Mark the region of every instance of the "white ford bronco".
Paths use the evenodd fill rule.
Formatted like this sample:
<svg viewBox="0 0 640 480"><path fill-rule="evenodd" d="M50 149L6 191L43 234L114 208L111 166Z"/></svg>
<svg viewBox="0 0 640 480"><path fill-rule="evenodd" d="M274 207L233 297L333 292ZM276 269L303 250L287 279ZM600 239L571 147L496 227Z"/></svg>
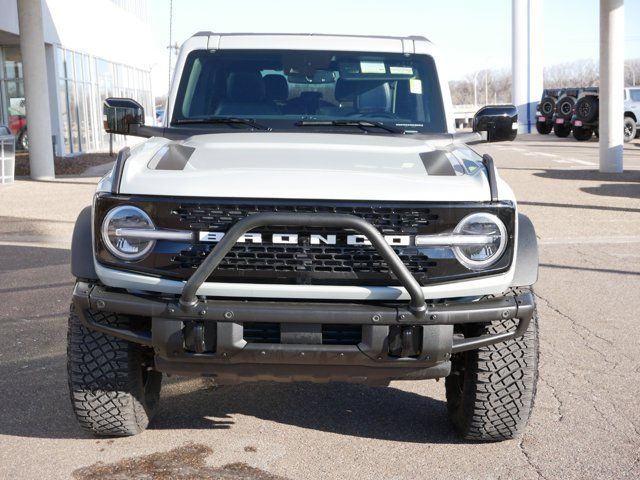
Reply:
<svg viewBox="0 0 640 480"><path fill-rule="evenodd" d="M538 326L532 286L537 281L538 261L536 238L532 223L518 211L512 190L499 178L491 156L480 156L463 142L514 140L518 117L514 106L486 106L475 116L474 133L456 134L448 85L434 46L421 36L408 38L269 34L217 34L206 32L191 37L180 50L163 126L145 126L143 108L132 99L108 98L103 106L106 132L145 137L144 143L120 151L112 171L99 182L93 203L79 215L72 239L72 272L76 278L69 322L68 370L72 404L81 426L98 435L133 435L145 429L158 408L162 374L210 376L219 384L260 381L339 381L387 384L392 380L445 379L449 417L464 438L501 441L522 433L534 402L538 362Z"/></svg>

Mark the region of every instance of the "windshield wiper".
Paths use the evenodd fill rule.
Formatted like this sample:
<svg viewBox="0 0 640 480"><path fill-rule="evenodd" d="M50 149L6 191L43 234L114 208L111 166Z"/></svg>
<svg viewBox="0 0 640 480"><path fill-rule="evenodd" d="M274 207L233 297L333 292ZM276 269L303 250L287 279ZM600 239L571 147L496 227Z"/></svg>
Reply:
<svg viewBox="0 0 640 480"><path fill-rule="evenodd" d="M230 125L235 124L246 125L258 130L264 130L269 131L272 129L250 119L235 117L209 117L205 118L178 119L171 123L178 125L195 124L226 124Z"/></svg>
<svg viewBox="0 0 640 480"><path fill-rule="evenodd" d="M366 131L367 128L379 128L387 131L391 133L404 134L406 131L400 128L387 125L381 122L365 120L351 120L345 119L347 120L314 121L301 121L294 124L297 126L303 127L326 126L335 126L339 127L350 126L358 127Z"/></svg>

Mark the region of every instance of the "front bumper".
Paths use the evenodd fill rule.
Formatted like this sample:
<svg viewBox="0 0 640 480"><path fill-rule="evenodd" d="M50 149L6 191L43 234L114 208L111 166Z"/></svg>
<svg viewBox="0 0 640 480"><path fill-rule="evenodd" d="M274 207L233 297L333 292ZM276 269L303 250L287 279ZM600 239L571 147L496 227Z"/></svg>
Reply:
<svg viewBox="0 0 640 480"><path fill-rule="evenodd" d="M113 290L102 286L77 282L73 296L75 307L83 324L90 329L154 348L156 355L156 368L167 373L190 375L215 375L221 384L253 380L339 380L375 383L398 378L436 378L448 375L452 354L512 339L523 334L527 329L535 308L533 295L529 292L466 302L462 301L428 305L428 315L416 315L404 304L338 303L318 303L283 301L201 300L197 308L180 305L176 299L163 299ZM279 323L292 339L305 338L309 328L325 325L362 325L362 340L356 345L330 345L286 342L283 337L280 343L248 343L244 337L244 323ZM511 332L467 338L454 334L454 325L485 323L497 320L518 319L517 327ZM421 328L413 333L419 336L419 353L405 357L390 354L389 345L393 329L410 329L414 326ZM101 323L95 313L101 311L151 318L151 328L143 331L126 330ZM209 329L214 328L215 345L207 351L196 352L187 348L185 342L185 328L188 324L200 326L202 335Z"/></svg>
<svg viewBox="0 0 640 480"><path fill-rule="evenodd" d="M427 304L419 284L376 228L358 216L335 214L296 214L271 213L252 215L236 223L202 263L184 286L181 296L134 293L101 285L77 282L72 299L80 319L87 328L154 348L156 369L169 373L215 375L219 384L255 380L343 380L376 383L398 378L438 378L449 374L452 354L512 339L523 334L527 329L535 308L531 292L511 293L498 297ZM268 300L243 300L202 297L198 294L201 285L215 270L225 255L245 232L265 224L297 225L311 222L315 225L348 228L358 231L368 238L410 296L409 302L305 302L288 299ZM454 325L479 324L518 318L517 328L506 333L466 338L454 332ZM151 319L148 329L139 331L119 328L100 322L101 311ZM328 326L355 326L361 335L356 342L349 344L325 344L321 328ZM245 327L247 323L278 325L278 336L268 342L253 343L246 338Z"/></svg>

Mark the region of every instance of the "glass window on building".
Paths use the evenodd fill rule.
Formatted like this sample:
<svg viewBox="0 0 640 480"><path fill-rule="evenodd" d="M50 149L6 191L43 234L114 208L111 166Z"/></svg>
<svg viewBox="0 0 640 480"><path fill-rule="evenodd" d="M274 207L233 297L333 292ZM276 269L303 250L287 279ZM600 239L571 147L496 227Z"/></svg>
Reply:
<svg viewBox="0 0 640 480"><path fill-rule="evenodd" d="M57 48L59 97L62 127L61 132L64 137L62 144L65 154L103 150L109 149L110 135L104 133L102 126L102 102L109 97L128 97L138 100L143 106L148 115L154 115L153 106L151 101L150 73L130 66L114 63L98 58L94 58L79 52ZM113 136L114 148L124 145L125 138L118 136Z"/></svg>
<svg viewBox="0 0 640 480"><path fill-rule="evenodd" d="M0 47L0 121L8 126L10 131L16 138L16 144L19 149L28 149L27 122L23 79L22 62L19 47Z"/></svg>

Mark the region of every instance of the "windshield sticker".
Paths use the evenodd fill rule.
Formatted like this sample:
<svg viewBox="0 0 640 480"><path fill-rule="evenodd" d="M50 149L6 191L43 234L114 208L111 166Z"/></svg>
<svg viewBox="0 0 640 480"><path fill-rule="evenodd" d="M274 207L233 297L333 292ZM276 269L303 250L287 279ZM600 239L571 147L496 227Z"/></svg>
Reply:
<svg viewBox="0 0 640 480"><path fill-rule="evenodd" d="M386 74L386 68L384 62L379 62L361 61L360 63L361 73L366 74Z"/></svg>
<svg viewBox="0 0 640 480"><path fill-rule="evenodd" d="M421 95L423 92L422 85L422 81L419 79L413 79L413 78L409 80L410 84L410 91L412 94Z"/></svg>
<svg viewBox="0 0 640 480"><path fill-rule="evenodd" d="M390 66L390 73L396 75L412 75L414 74L413 67L397 66Z"/></svg>

